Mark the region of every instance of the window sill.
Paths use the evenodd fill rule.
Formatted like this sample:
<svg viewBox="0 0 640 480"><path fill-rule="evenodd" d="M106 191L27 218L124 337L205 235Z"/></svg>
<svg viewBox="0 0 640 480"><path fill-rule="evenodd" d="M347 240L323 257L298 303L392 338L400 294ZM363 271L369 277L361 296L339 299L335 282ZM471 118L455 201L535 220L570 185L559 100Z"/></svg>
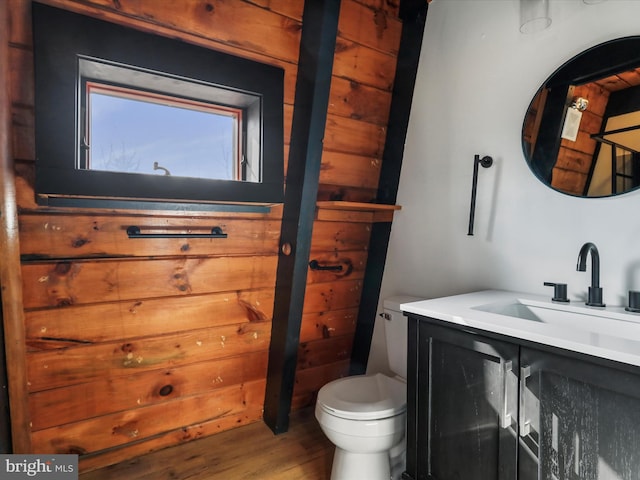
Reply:
<svg viewBox="0 0 640 480"><path fill-rule="evenodd" d="M112 213L117 210L129 212L133 210L140 211L153 211L159 214L195 214L199 212L206 213L248 213L269 214L273 208L282 205L278 203L228 202L204 203L151 200L95 198L85 197L49 196L39 195L37 201L39 205L48 207L52 210L72 208L76 210L97 210L105 214L105 209Z"/></svg>

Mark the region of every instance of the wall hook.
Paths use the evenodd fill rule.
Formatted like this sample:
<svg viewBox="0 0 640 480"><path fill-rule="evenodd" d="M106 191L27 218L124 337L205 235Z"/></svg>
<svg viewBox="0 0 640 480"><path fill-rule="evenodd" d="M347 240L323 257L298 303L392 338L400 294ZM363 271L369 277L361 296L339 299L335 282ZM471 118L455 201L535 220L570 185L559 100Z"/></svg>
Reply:
<svg viewBox="0 0 640 480"><path fill-rule="evenodd" d="M332 271L340 271L344 270L342 265L321 265L318 260L313 260L309 261L309 266L311 270Z"/></svg>
<svg viewBox="0 0 640 480"><path fill-rule="evenodd" d="M475 213L476 195L477 187L478 167L479 163L482 167L487 168L491 167L493 163L493 159L489 156L485 156L481 158L477 153L474 157L474 165L471 198L468 235L473 237L474 219Z"/></svg>

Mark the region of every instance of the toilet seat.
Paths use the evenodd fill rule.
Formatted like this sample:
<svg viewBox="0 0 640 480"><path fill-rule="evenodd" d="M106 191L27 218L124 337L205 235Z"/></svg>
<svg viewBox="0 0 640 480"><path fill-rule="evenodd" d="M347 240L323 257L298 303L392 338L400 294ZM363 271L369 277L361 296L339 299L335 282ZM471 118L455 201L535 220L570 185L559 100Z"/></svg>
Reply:
<svg viewBox="0 0 640 480"><path fill-rule="evenodd" d="M387 418L402 414L406 411L406 384L399 380L379 373L372 375L360 375L347 377L332 381L321 388L318 392L317 403L323 410L330 414L341 418L355 420L374 420Z"/></svg>

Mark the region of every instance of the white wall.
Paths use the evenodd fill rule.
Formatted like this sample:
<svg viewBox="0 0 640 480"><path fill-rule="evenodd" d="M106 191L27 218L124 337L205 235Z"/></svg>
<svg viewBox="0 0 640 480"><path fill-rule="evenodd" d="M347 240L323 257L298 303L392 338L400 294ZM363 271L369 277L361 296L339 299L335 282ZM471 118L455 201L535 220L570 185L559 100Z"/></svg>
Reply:
<svg viewBox="0 0 640 480"><path fill-rule="evenodd" d="M380 299L400 293L430 298L490 288L552 294L551 288L542 286L544 281L566 282L571 300L584 299L590 280L590 265L585 273L576 271L577 254L582 244L590 240L598 246L601 262L601 281L607 305L625 305L628 289L640 289L640 191L613 198L581 199L559 193L542 184L530 171L521 152L521 131L524 114L536 90L553 71L582 50L620 36L640 35L640 0L610 0L587 6L580 0L550 0L551 27L530 36L519 33L519 3L515 0L434 0L429 7L397 200L403 209L395 214ZM467 234L474 154L493 156L495 166L479 171L474 237ZM368 371L387 370L381 321L375 327Z"/></svg>

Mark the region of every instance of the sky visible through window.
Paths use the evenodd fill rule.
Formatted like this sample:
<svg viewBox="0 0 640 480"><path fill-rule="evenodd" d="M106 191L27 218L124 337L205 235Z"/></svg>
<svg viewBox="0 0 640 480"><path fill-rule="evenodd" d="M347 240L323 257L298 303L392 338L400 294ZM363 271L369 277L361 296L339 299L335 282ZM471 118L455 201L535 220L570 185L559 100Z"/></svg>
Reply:
<svg viewBox="0 0 640 480"><path fill-rule="evenodd" d="M154 170L154 162L175 176L229 180L235 180L235 128L236 118L213 111L208 112L171 105L166 105L92 92L90 96L90 169L122 172L164 175L164 170Z"/></svg>

